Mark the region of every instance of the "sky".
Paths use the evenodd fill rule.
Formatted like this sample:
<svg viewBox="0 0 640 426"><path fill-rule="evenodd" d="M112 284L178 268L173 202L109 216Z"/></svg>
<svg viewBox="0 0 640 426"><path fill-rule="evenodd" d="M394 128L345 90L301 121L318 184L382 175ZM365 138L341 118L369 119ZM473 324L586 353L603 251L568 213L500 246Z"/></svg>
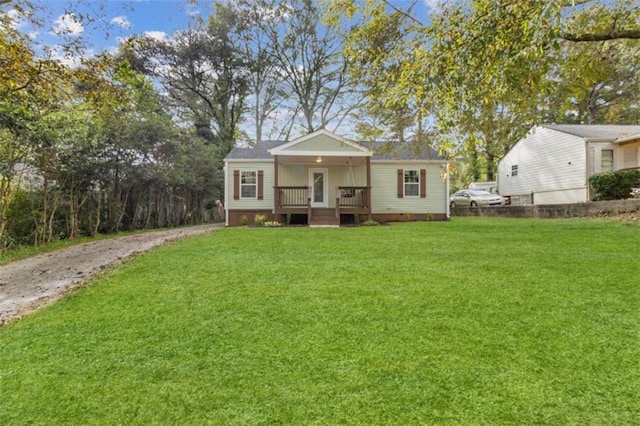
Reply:
<svg viewBox="0 0 640 426"><path fill-rule="evenodd" d="M36 14L42 19L42 26L35 28L24 21L15 23L22 32L30 34L31 38L41 46L47 46L55 52L56 48L69 40L82 38L87 44L86 55L92 55L102 50L111 50L116 49L120 41L134 34L151 36L157 38L167 37L176 30L188 28L190 19L195 15L207 15L211 10L211 1L201 1L197 7L184 0L79 0L31 0L39 9ZM64 61L60 52L58 57Z"/></svg>
<svg viewBox="0 0 640 426"><path fill-rule="evenodd" d="M31 34L33 39L42 45L55 47L64 43L61 33L65 33L67 38L72 39L81 37L89 42L87 52L88 56L103 49L116 49L120 40L132 35L144 35L160 38L167 37L177 30L188 28L189 22L195 15L206 16L212 11L212 0L199 0L197 5L192 4L187 0L31 0L42 9L39 13L43 20L43 27L35 29L23 23L20 31ZM441 0L415 0L418 14L434 7ZM394 4L401 6L409 6L414 0L394 0ZM93 22L88 22L85 17L100 18Z"/></svg>

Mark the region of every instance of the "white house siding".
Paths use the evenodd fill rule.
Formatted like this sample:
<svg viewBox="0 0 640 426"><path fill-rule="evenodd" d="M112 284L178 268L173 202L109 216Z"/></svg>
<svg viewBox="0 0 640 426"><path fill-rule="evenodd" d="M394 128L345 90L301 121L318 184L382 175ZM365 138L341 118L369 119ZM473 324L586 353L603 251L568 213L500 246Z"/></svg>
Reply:
<svg viewBox="0 0 640 426"><path fill-rule="evenodd" d="M533 202L537 204L582 202L588 200L587 187L587 148L584 139L565 133L542 127L536 127L524 138L517 142L499 163L498 168L498 192L504 196L511 196L512 200L522 196L529 196L533 193ZM512 168L514 164L518 166L517 176L512 176Z"/></svg>
<svg viewBox="0 0 640 426"><path fill-rule="evenodd" d="M638 144L633 144L629 145L624 145L620 147L618 154L618 162L619 168L625 169L630 168L635 168L640 167L640 148Z"/></svg>
<svg viewBox="0 0 640 426"><path fill-rule="evenodd" d="M227 194L226 207L229 210L262 210L266 209L273 210L274 202L274 170L273 161L231 161L227 162L225 183L226 187L225 194ZM234 200L233 197L234 190L233 186L234 182L233 175L235 170L248 170L263 171L263 200L253 199L242 199Z"/></svg>
<svg viewBox="0 0 640 426"><path fill-rule="evenodd" d="M328 177L328 181L329 207L335 207L336 187L341 186L366 186L366 164L352 166L350 175L348 166L338 165L329 165L320 163L312 165L279 165L278 180L279 186L309 186L309 169L327 169Z"/></svg>
<svg viewBox="0 0 640 426"><path fill-rule="evenodd" d="M440 177L445 164L439 164L420 162L378 162L372 161L371 166L372 192L372 214L409 213L420 213L445 214L448 205L445 181ZM397 198L397 169L426 169L426 198L414 197Z"/></svg>
<svg viewBox="0 0 640 426"><path fill-rule="evenodd" d="M555 191L537 192L533 192L533 204L553 204L576 203L587 201L589 197L587 187L570 190L572 189Z"/></svg>

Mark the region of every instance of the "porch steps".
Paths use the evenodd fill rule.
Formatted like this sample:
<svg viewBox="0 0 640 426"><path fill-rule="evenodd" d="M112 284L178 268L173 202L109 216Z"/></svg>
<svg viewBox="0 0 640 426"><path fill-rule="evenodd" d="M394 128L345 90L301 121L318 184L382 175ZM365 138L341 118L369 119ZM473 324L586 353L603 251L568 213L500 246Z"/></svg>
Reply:
<svg viewBox="0 0 640 426"><path fill-rule="evenodd" d="M335 209L327 208L312 208L312 214L309 223L309 227L339 227L340 224L338 219L336 218Z"/></svg>

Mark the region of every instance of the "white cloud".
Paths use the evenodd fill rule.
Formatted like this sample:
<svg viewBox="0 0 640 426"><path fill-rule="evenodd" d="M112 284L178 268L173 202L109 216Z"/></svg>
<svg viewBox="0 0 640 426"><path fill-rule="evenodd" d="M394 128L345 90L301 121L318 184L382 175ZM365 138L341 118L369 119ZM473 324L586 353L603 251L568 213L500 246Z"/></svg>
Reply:
<svg viewBox="0 0 640 426"><path fill-rule="evenodd" d="M20 29L26 25L26 21L23 15L15 9L11 9L3 15L7 17L7 22L10 27L14 29ZM5 23L1 21L0 22Z"/></svg>
<svg viewBox="0 0 640 426"><path fill-rule="evenodd" d="M77 68L81 66L84 59L90 58L95 56L95 51L92 49L86 49L82 52L74 53L70 52L62 46L58 45L47 46L45 50L49 59L55 60L66 66L73 68Z"/></svg>
<svg viewBox="0 0 640 426"><path fill-rule="evenodd" d="M127 17L123 15L124 16L118 16L111 19L110 23L117 26L122 29L129 29L133 28L131 23L127 18Z"/></svg>
<svg viewBox="0 0 640 426"><path fill-rule="evenodd" d="M62 15L55 21L54 20L55 25L53 30L55 35L73 35L73 36L82 34L84 31L84 27L78 18L72 13L67 13Z"/></svg>
<svg viewBox="0 0 640 426"><path fill-rule="evenodd" d="M154 39L158 41L167 41L168 37L167 33L160 31L147 31L142 34L146 37Z"/></svg>
<svg viewBox="0 0 640 426"><path fill-rule="evenodd" d="M442 6L444 2L444 0L423 0L424 3L428 10L432 11L436 11L440 9Z"/></svg>

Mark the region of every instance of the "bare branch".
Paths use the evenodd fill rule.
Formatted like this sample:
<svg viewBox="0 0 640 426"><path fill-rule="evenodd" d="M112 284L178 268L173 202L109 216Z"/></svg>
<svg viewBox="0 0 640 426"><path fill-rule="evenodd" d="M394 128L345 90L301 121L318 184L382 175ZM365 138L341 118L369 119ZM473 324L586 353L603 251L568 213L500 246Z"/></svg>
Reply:
<svg viewBox="0 0 640 426"><path fill-rule="evenodd" d="M395 11L396 12L404 16L416 24L422 26L426 25L425 24L410 14L412 10L416 3L415 2L409 7L407 11L402 10L395 6L388 0L383 0L385 4Z"/></svg>

